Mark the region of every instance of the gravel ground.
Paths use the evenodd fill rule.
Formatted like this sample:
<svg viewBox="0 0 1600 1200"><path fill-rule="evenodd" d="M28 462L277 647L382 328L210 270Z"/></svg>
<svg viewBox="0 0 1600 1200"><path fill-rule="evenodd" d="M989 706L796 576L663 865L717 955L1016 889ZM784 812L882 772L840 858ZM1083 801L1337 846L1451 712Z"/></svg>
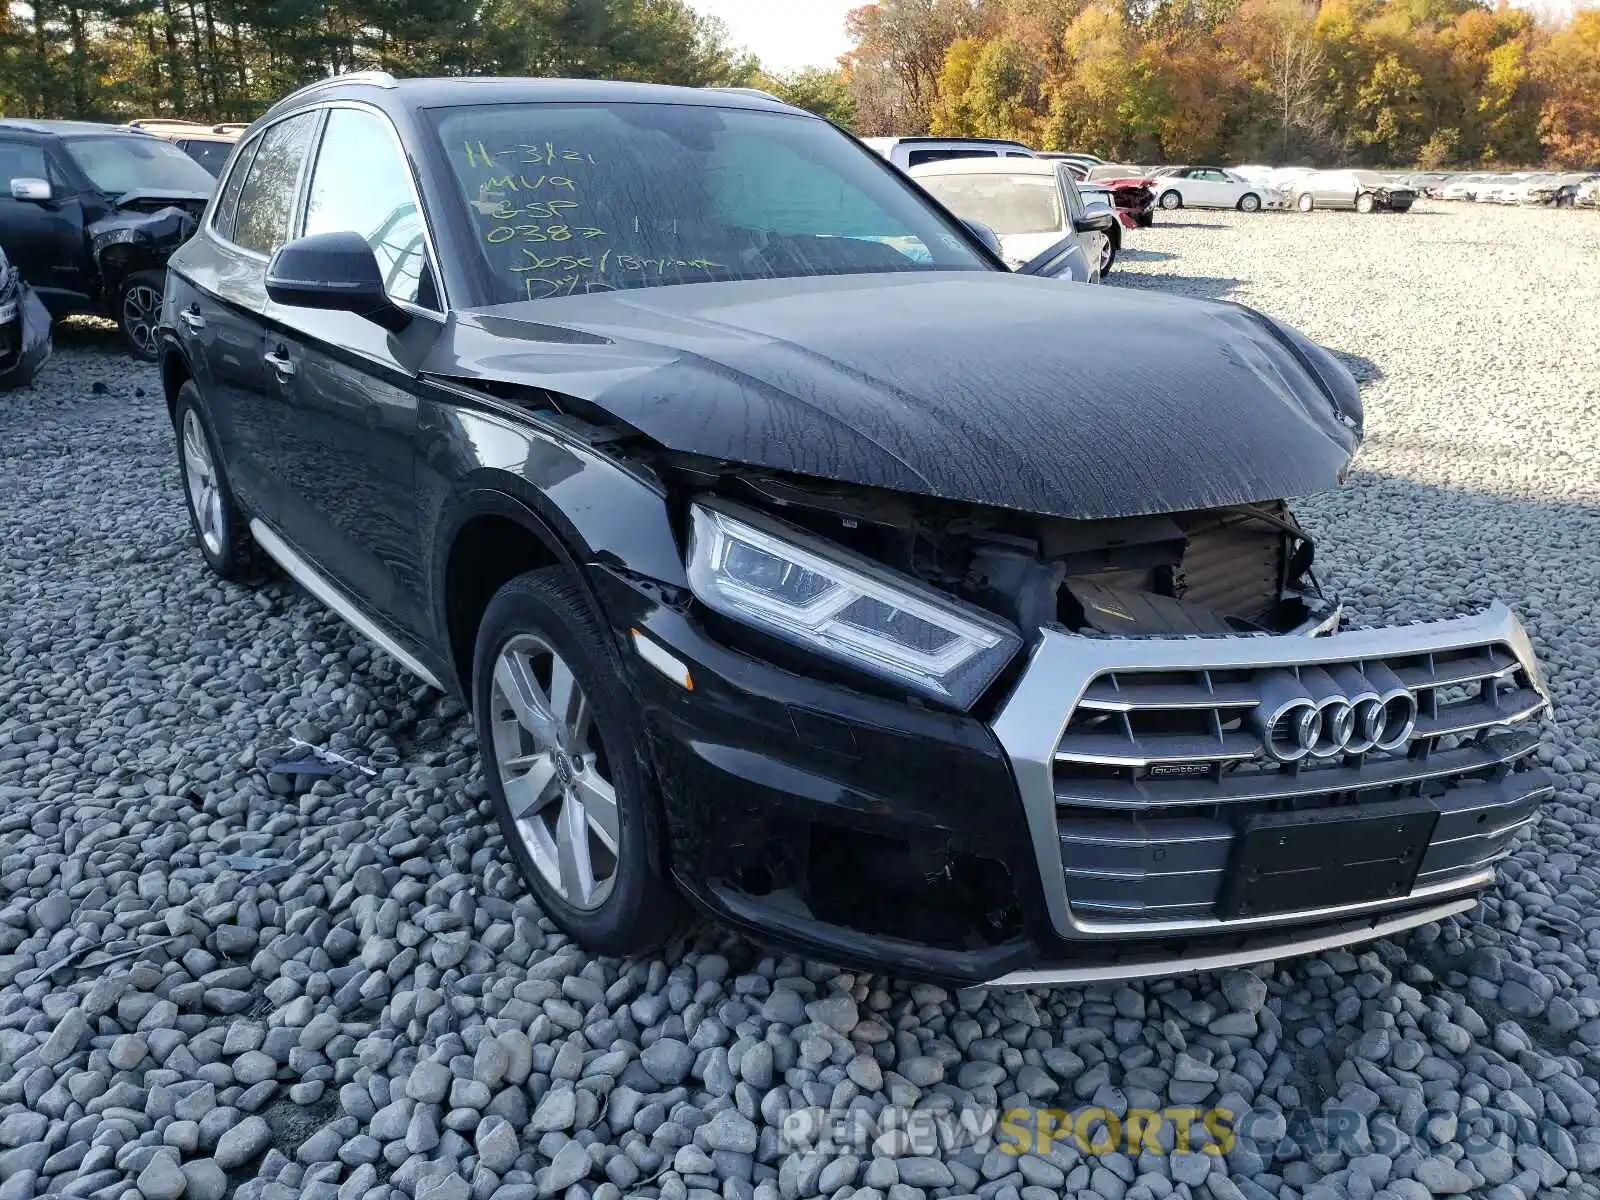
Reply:
<svg viewBox="0 0 1600 1200"><path fill-rule="evenodd" d="M1600 915L1595 908L1600 691L1600 459L1600 222L1587 214L1435 207L1404 216L1180 214L1132 237L1117 282L1249 302L1344 353L1366 383L1370 439L1352 487L1299 505L1322 542L1324 572L1362 620L1431 617L1503 595L1528 618L1561 706L1542 747L1561 787L1475 917L1421 930L1413 938L1242 972L1106 988L958 995L773 955L706 928L657 961L595 961L568 947L521 891L483 803L467 721L285 583L248 593L211 580L191 546L155 374L116 355L111 334L90 325L62 329L57 357L36 389L0 402L0 1196L521 1198L919 1196L1310 1199L1591 1194L1600 1159ZM923 1147L909 1111L983 1113L1034 1105L1070 1109L1229 1108L1246 1132L1227 1154L1151 1150L1085 1156L1067 1137L1022 1158L977 1146ZM782 1114L811 1105L857 1108L888 1131L852 1156L784 1153ZM392 750L400 765L322 780L302 792L263 769L297 737L365 759ZM1150 1138L1172 1148L1172 1122Z"/></svg>

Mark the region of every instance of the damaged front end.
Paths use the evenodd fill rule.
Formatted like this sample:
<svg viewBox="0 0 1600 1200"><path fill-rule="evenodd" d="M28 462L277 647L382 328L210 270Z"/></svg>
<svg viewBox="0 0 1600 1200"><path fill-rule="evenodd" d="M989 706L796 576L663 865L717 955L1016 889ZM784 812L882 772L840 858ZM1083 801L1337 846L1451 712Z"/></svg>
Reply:
<svg viewBox="0 0 1600 1200"><path fill-rule="evenodd" d="M164 270L169 257L195 233L207 198L197 194L171 195L132 191L119 197L112 213L88 226L90 249L100 281L102 298L110 305L128 276L139 270Z"/></svg>
<svg viewBox="0 0 1600 1200"><path fill-rule="evenodd" d="M1354 380L1331 353L1250 309L1117 292L1101 297L988 272L902 281L809 278L568 298L547 310L513 304L461 315L422 368L460 388L548 415L644 495L624 537L608 527L589 571L635 686L664 808L671 870L685 891L722 919L827 960L954 982L1067 983L1221 967L1357 941L1469 909L1551 785L1534 766L1531 725L1549 697L1523 630L1506 609L1433 625L1345 632L1313 574L1314 544L1282 498L1337 487L1361 441L1363 412ZM610 502L573 486L565 517L589 525ZM544 458L484 437L515 470Z"/></svg>
<svg viewBox="0 0 1600 1200"><path fill-rule="evenodd" d="M11 390L31 384L52 352L51 321L49 313L34 291L0 251L0 390Z"/></svg>
<svg viewBox="0 0 1600 1200"><path fill-rule="evenodd" d="M1468 908L1551 787L1532 759L1549 694L1522 628L1502 606L1476 617L1391 629L1338 632L1339 612L1316 584L1312 540L1282 501L1081 522L805 479L647 449L637 459L663 482L690 544L691 617L710 641L745 660L816 682L808 703L787 702L784 734L734 749L706 731L666 738L669 779L706 782L705 759L717 762L715 814L681 847L694 889L724 916L800 942L815 953L946 978L1025 984L1119 978L1244 962L1377 936ZM837 608L842 632L889 658L921 652L931 674L960 638L999 630L970 690L924 688L724 602L696 571L706 515L752 531L728 573L762 603ZM830 601L831 562L905 584L862 601L871 581ZM920 588L977 617L968 627L912 603ZM718 696L713 669L700 659L693 674Z"/></svg>

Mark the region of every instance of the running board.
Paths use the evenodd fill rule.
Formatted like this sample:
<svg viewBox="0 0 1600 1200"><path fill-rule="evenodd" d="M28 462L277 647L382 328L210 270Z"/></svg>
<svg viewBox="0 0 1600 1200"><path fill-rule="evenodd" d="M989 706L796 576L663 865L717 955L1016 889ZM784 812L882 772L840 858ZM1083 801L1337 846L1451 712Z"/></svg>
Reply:
<svg viewBox="0 0 1600 1200"><path fill-rule="evenodd" d="M288 575L366 638L431 687L443 691L447 689L424 665L395 641L358 608L354 603L293 550L270 528L258 519L252 519L249 528L256 541L283 569Z"/></svg>

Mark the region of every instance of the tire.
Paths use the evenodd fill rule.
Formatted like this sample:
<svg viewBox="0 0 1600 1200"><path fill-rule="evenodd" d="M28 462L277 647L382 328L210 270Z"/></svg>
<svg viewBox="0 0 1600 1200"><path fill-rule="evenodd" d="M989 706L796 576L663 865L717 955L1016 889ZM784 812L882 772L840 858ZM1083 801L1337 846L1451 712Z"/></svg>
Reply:
<svg viewBox="0 0 1600 1200"><path fill-rule="evenodd" d="M1298 198L1297 203L1297 207L1300 212L1307 213L1312 212L1315 206L1313 196L1309 193L1301 193Z"/></svg>
<svg viewBox="0 0 1600 1200"><path fill-rule="evenodd" d="M1180 209L1184 206L1181 194L1174 190L1169 190L1162 193L1158 201L1160 207L1169 211Z"/></svg>
<svg viewBox="0 0 1600 1200"><path fill-rule="evenodd" d="M260 582L269 572L269 560L250 533L247 518L233 496L212 427L204 411L198 388L192 380L184 383L179 392L173 414L183 492L190 521L200 552L213 573L230 582L248 585Z"/></svg>
<svg viewBox="0 0 1600 1200"><path fill-rule="evenodd" d="M1244 212L1251 213L1259 211L1261 207L1261 200L1255 193L1247 193L1238 200L1238 209Z"/></svg>
<svg viewBox="0 0 1600 1200"><path fill-rule="evenodd" d="M1376 206L1374 197L1369 193L1359 193L1355 202L1355 208L1357 212L1365 214L1373 212Z"/></svg>
<svg viewBox="0 0 1600 1200"><path fill-rule="evenodd" d="M1100 273L1102 280L1109 274L1116 260L1120 247L1120 238L1114 234L1106 234L1106 242L1101 252L1100 259Z"/></svg>
<svg viewBox="0 0 1600 1200"><path fill-rule="evenodd" d="M588 597L565 566L527 572L504 585L488 605L476 636L472 689L474 720L492 807L523 880L553 923L578 944L593 952L622 956L655 950L682 926L684 907L668 876L659 795L644 752L644 730L635 703L623 682L625 672ZM565 712L558 722L550 715L558 704ZM552 692L569 698L552 705Z"/></svg>
<svg viewBox="0 0 1600 1200"><path fill-rule="evenodd" d="M165 283L165 271L140 270L129 273L118 285L113 312L128 348L135 358L147 362L157 361L159 346L155 336L155 329L160 317L162 297Z"/></svg>

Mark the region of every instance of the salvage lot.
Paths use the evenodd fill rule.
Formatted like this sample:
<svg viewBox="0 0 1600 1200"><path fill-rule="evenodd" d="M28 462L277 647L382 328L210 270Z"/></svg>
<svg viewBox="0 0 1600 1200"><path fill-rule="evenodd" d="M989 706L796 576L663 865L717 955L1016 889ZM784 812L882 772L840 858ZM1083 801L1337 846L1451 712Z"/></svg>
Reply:
<svg viewBox="0 0 1600 1200"><path fill-rule="evenodd" d="M286 583L247 593L207 577L191 544L155 374L118 356L111 332L69 325L37 387L0 402L0 1032L0 1198L52 1193L161 1196L435 1194L441 1197L606 1194L832 1195L853 1185L901 1200L936 1194L1162 1196L1418 1195L1511 1186L1505 1200L1573 1186L1600 1167L1600 997L1596 862L1600 679L1600 222L1590 214L1422 204L1407 216L1160 213L1155 229L1130 234L1113 282L1259 306L1341 353L1363 381L1370 438L1349 488L1296 506L1318 540L1322 577L1360 623L1446 616L1502 596L1522 612L1549 670L1559 709L1544 749L1562 785L1475 919L1422 930L1408 941L1286 963L1262 985L1245 972L1105 989L957 996L773 956L708 928L658 962L588 961L541 922L486 815L466 720ZM852 1160L779 1153L780 1113L831 1100L958 1107L1253 1108L1291 1128L1295 1112L1402 1115L1423 1137L1380 1156L1349 1143L1260 1163L1250 1153L1084 1156L1063 1139L1044 1157L965 1154ZM391 750L401 765L319 782L301 797L263 768L295 736L364 759Z"/></svg>

